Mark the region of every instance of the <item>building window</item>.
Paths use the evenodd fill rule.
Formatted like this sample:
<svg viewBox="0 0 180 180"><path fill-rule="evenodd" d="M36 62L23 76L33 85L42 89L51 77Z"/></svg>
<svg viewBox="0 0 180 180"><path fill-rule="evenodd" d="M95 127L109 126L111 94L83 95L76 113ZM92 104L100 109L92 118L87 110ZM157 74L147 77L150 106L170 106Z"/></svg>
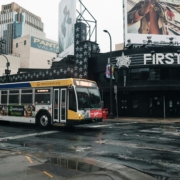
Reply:
<svg viewBox="0 0 180 180"><path fill-rule="evenodd" d="M139 80L139 69L130 69L130 78L132 81L135 80Z"/></svg>
<svg viewBox="0 0 180 180"><path fill-rule="evenodd" d="M179 80L180 78L180 68L174 67L176 68L171 68L171 80Z"/></svg>
<svg viewBox="0 0 180 180"><path fill-rule="evenodd" d="M138 100L133 100L133 109L139 108L138 107Z"/></svg>
<svg viewBox="0 0 180 180"><path fill-rule="evenodd" d="M161 80L169 80L170 78L170 68L161 68L160 72Z"/></svg>
<svg viewBox="0 0 180 180"><path fill-rule="evenodd" d="M18 48L18 43L16 43L16 48Z"/></svg>
<svg viewBox="0 0 180 180"><path fill-rule="evenodd" d="M149 78L149 68L140 68L139 71L139 79L142 80L148 80Z"/></svg>
<svg viewBox="0 0 180 180"><path fill-rule="evenodd" d="M150 68L149 75L149 79L152 80L160 80L160 69L158 68Z"/></svg>
<svg viewBox="0 0 180 180"><path fill-rule="evenodd" d="M24 45L26 45L26 40L24 40Z"/></svg>
<svg viewBox="0 0 180 180"><path fill-rule="evenodd" d="M121 109L127 109L127 100L121 100Z"/></svg>

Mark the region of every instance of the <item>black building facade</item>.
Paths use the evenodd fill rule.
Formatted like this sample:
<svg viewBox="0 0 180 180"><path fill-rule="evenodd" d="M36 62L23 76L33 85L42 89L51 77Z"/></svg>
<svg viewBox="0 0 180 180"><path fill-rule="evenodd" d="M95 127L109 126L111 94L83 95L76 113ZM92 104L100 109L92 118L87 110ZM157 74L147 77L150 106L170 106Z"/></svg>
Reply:
<svg viewBox="0 0 180 180"><path fill-rule="evenodd" d="M113 81L112 86L117 86L117 101L116 103L114 91L113 92L113 112L116 117L118 109L118 116L147 117L180 117L180 60L179 47L175 46L166 46L164 47L151 47L134 49L130 49L122 51L118 51L112 52L112 57L111 62L114 66L114 77ZM105 75L105 71L108 60L110 53L106 53L104 54L100 54L92 63L94 68L92 69L93 73L93 78L98 84L101 92L101 96L104 102L104 107L109 108L110 101L109 96L110 82ZM126 67L128 58L130 61L130 65Z"/></svg>

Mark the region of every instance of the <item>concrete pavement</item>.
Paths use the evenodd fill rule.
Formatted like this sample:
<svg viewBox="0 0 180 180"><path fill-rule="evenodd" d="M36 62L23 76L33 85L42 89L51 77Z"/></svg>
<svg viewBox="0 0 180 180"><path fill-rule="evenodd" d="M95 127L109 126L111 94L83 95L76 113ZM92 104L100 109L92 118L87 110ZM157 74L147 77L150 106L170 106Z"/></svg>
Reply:
<svg viewBox="0 0 180 180"><path fill-rule="evenodd" d="M54 157L49 159L50 163L61 167L62 168L71 169L72 171L72 169L78 172L81 172L81 174L70 177L65 178L65 179L70 180L92 180L96 179L101 180L143 180L155 180L154 178L148 175L134 169L121 165L113 163L106 162L89 158L81 158L61 156L57 157L56 156ZM38 158L36 154L35 158Z"/></svg>
<svg viewBox="0 0 180 180"><path fill-rule="evenodd" d="M0 150L0 160L1 158L0 167L1 180L17 179L20 180L26 178L27 180L32 179L39 179L39 180L43 179L74 180L92 180L96 179L101 180L146 180L154 180L154 178L148 175L136 170L122 165L111 163L89 158L79 158L72 156L71 157L61 156L54 155L54 156L48 154L23 152L9 151ZM135 118L127 117L119 117L121 118L107 119L103 119L103 122L113 122L118 123L116 122L128 123L132 122L147 123L158 123L163 124L180 123L180 118L145 118L139 117Z"/></svg>
<svg viewBox="0 0 180 180"><path fill-rule="evenodd" d="M144 180L154 180L154 178L150 176L133 169L125 166L112 163L105 162L93 159L87 158L78 158L72 157L58 156L50 157L51 155L39 153L35 152L36 153L21 152L0 150L0 157L1 161L0 166L0 180L8 180L12 179L17 180L21 180L25 179L30 180L36 179L41 180L47 180L51 179L60 180L92 180L96 179L101 180Z"/></svg>

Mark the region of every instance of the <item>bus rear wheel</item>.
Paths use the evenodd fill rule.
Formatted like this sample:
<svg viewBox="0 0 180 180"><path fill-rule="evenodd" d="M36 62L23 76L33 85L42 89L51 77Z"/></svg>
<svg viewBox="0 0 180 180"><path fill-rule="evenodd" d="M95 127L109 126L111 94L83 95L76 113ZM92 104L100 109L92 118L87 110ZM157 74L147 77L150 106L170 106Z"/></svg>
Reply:
<svg viewBox="0 0 180 180"><path fill-rule="evenodd" d="M46 129L50 127L50 115L48 113L44 112L44 113L39 114L38 119L38 124L41 128Z"/></svg>

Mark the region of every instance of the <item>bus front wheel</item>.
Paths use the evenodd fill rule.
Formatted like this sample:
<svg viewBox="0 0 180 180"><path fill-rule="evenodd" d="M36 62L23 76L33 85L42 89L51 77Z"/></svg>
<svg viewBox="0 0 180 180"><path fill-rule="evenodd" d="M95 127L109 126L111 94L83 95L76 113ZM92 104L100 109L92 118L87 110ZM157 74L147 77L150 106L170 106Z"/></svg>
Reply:
<svg viewBox="0 0 180 180"><path fill-rule="evenodd" d="M49 114L44 112L44 113L39 114L38 119L38 124L41 128L45 129L49 127L50 125L50 115Z"/></svg>

